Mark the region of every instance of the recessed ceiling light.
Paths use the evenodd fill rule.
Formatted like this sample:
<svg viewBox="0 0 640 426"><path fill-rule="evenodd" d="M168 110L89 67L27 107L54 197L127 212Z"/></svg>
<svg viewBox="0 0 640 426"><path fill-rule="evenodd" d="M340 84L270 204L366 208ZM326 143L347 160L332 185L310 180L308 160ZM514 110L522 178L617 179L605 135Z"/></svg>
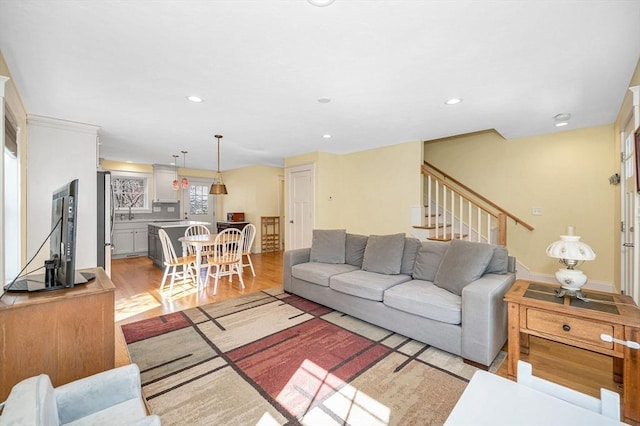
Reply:
<svg viewBox="0 0 640 426"><path fill-rule="evenodd" d="M336 0L307 0L311 5L319 7L325 7L333 3Z"/></svg>
<svg viewBox="0 0 640 426"><path fill-rule="evenodd" d="M450 105L454 105L459 103L462 102L462 99L458 98L451 98L445 102L445 104Z"/></svg>
<svg viewBox="0 0 640 426"><path fill-rule="evenodd" d="M332 102L331 101L331 99L327 97L319 97L317 101L324 104Z"/></svg>
<svg viewBox="0 0 640 426"><path fill-rule="evenodd" d="M195 103L199 103L203 102L203 99L197 96L193 95L187 97L188 100Z"/></svg>
<svg viewBox="0 0 640 426"><path fill-rule="evenodd" d="M571 118L571 114L567 113L559 113L553 117L555 124L556 127L562 127L568 125Z"/></svg>
<svg viewBox="0 0 640 426"><path fill-rule="evenodd" d="M322 137L325 139L329 139L333 136L329 134L328 134L324 134Z"/></svg>

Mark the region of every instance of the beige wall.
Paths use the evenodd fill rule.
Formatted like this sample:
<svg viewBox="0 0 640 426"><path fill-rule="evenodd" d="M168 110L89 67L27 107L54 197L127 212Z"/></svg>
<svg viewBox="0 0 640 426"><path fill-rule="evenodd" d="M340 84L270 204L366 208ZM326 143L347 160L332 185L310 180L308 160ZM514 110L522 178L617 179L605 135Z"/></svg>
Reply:
<svg viewBox="0 0 640 426"><path fill-rule="evenodd" d="M447 173L535 227L533 232L509 222L507 247L530 271L540 274L553 274L558 267L557 261L546 256L545 251L547 246L565 232L567 226L574 226L578 235L593 248L597 256L596 260L586 263L580 268L593 280L613 284L615 264L612 252L614 236L613 222L615 193L619 188L609 184L608 177L617 171L619 166L614 160L615 137L612 125L563 132L513 140L505 140L494 131L483 132L425 143L425 159ZM542 207L542 216L532 216L532 207Z"/></svg>
<svg viewBox="0 0 640 426"><path fill-rule="evenodd" d="M344 228L353 233L370 234L385 234L401 232L411 235L411 207L421 205L422 181L420 171L423 155L423 144L419 142L410 142L342 155L317 152L285 159L285 167L291 167L307 164L314 164L316 172L315 179L315 228Z"/></svg>

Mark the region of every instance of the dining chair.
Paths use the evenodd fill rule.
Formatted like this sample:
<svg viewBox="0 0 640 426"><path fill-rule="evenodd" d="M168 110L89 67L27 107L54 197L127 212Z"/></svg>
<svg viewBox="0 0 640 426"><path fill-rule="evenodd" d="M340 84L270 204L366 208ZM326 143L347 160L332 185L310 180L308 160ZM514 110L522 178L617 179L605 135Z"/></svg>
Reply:
<svg viewBox="0 0 640 426"><path fill-rule="evenodd" d="M171 298L174 285L176 279L182 280L183 283L190 279L195 285L197 282L193 274L195 259L195 255L188 255L184 257L178 257L175 252L174 248L168 235L164 229L159 229L158 234L163 250L165 268L160 289L161 293L162 292L168 277L171 276L169 295ZM182 270L178 270L179 266Z"/></svg>
<svg viewBox="0 0 640 426"><path fill-rule="evenodd" d="M204 225L190 225L185 231L185 237L197 235L210 235L210 231L208 227ZM212 252L213 248L212 246L204 246L202 252L203 260ZM187 248L189 254L195 254L194 248L188 245Z"/></svg>
<svg viewBox="0 0 640 426"><path fill-rule="evenodd" d="M207 268L207 278L214 277L214 295L216 295L219 278L228 276L230 284L234 274L238 275L242 290L245 288L242 276L242 250L243 246L242 242L243 236L243 232L234 228L228 228L217 234L214 245L216 246L212 254L208 257ZM211 272L212 267L216 270Z"/></svg>
<svg viewBox="0 0 640 426"><path fill-rule="evenodd" d="M253 264L251 258L251 250L255 237L256 229L255 225L250 223L245 226L243 230L244 235L243 238L243 246L242 257L247 259L248 263L244 263L243 260L242 268L249 266L254 277L256 276Z"/></svg>

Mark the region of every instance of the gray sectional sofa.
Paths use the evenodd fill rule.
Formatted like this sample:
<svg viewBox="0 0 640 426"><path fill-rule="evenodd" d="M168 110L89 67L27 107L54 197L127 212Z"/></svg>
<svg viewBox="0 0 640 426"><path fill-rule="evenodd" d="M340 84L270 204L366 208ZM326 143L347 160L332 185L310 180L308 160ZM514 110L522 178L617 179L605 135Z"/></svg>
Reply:
<svg viewBox="0 0 640 426"><path fill-rule="evenodd" d="M401 234L364 236L347 233L343 230L314 230L312 248L285 251L284 255L283 280L284 290L320 304L460 356L472 363L489 366L505 343L507 336L507 311L503 296L515 281L515 259L508 255L506 247L458 240L449 242L421 241Z"/></svg>

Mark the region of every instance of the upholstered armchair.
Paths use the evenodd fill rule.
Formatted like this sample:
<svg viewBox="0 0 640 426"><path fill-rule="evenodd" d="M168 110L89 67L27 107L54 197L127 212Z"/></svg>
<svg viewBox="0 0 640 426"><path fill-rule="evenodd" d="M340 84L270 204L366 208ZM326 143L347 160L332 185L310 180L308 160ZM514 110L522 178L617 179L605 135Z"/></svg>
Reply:
<svg viewBox="0 0 640 426"><path fill-rule="evenodd" d="M134 425L160 425L160 418L156 415L148 416L141 394L140 373L137 365L132 364L93 375L53 389L49 376L43 374L25 379L13 387L5 404L0 419L0 425Z"/></svg>

